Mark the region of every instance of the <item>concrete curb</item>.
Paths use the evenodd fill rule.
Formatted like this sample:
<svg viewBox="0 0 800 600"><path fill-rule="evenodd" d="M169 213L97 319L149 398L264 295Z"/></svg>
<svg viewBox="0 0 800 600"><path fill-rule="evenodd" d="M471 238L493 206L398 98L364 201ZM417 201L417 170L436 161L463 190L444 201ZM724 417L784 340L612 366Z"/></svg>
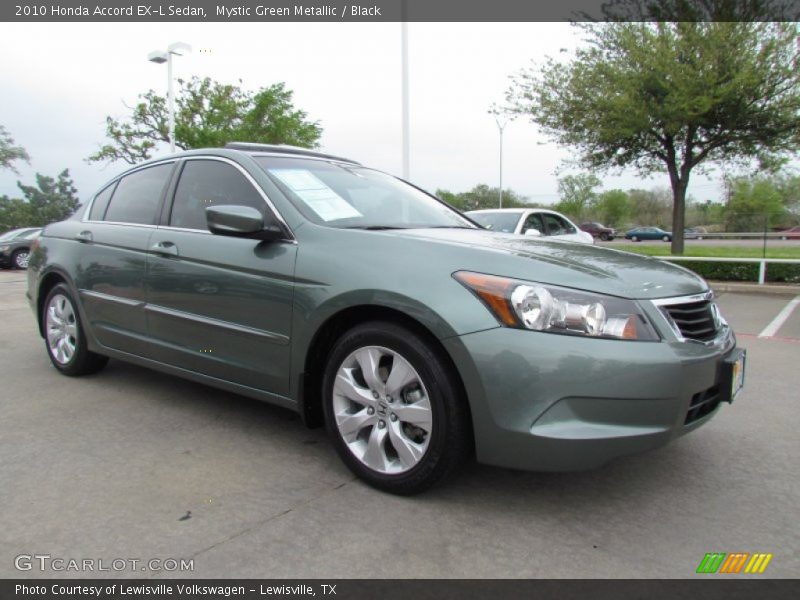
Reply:
<svg viewBox="0 0 800 600"><path fill-rule="evenodd" d="M761 285L754 283L738 282L708 281L710 287L717 293L748 293L774 295L782 295L793 296L800 295L800 286L784 284L765 284Z"/></svg>

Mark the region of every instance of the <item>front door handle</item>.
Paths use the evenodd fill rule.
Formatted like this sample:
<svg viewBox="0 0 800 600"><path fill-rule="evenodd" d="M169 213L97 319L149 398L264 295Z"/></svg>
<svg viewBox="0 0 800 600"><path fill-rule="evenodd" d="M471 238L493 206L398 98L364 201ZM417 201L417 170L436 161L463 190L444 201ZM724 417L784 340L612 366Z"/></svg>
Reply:
<svg viewBox="0 0 800 600"><path fill-rule="evenodd" d="M75 235L75 239L82 242L89 242L93 241L93 237L91 231L85 230L80 232Z"/></svg>
<svg viewBox="0 0 800 600"><path fill-rule="evenodd" d="M161 241L163 242L158 242L150 246L150 251L156 253L163 255L174 256L178 256L178 248L173 242L165 241Z"/></svg>

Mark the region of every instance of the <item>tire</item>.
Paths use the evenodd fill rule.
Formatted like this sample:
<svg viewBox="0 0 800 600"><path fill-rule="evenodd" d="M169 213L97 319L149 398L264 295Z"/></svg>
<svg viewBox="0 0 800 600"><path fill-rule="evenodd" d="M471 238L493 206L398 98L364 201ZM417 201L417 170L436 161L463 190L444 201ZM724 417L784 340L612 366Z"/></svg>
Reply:
<svg viewBox="0 0 800 600"><path fill-rule="evenodd" d="M635 235L631 237L631 241L636 242L640 241L639 240L638 236L635 236Z"/></svg>
<svg viewBox="0 0 800 600"><path fill-rule="evenodd" d="M603 241L609 241L609 235L606 233L601 233L599 236L600 240Z"/></svg>
<svg viewBox="0 0 800 600"><path fill-rule="evenodd" d="M471 450L472 438L468 411L452 369L425 338L406 328L390 322L375 321L359 325L343 334L330 353L323 380L323 404L326 426L340 457L352 472L371 486L397 495L412 495L423 491L449 475L461 464Z"/></svg>
<svg viewBox="0 0 800 600"><path fill-rule="evenodd" d="M788 239L787 236L781 236L781 238L779 238L783 241L786 241Z"/></svg>
<svg viewBox="0 0 800 600"><path fill-rule="evenodd" d="M13 269L20 270L26 270L28 267L29 253L29 249L22 248L17 250L12 254L11 259L11 264Z"/></svg>
<svg viewBox="0 0 800 600"><path fill-rule="evenodd" d="M63 284L58 284L48 294L43 306L42 320L45 336L45 344L48 356L56 369L66 376L79 376L94 373L102 369L108 363L108 357L97 354L89 350L75 301L68 287Z"/></svg>
<svg viewBox="0 0 800 600"><path fill-rule="evenodd" d="M670 237L665 235L665 236L662 237L662 240L665 242L670 242L671 240L671 238Z"/></svg>

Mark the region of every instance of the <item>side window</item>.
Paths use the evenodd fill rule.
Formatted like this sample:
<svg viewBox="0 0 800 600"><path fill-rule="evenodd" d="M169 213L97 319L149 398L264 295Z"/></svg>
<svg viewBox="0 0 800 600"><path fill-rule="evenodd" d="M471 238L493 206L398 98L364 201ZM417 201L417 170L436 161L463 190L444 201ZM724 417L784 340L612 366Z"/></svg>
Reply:
<svg viewBox="0 0 800 600"><path fill-rule="evenodd" d="M163 191L168 182L173 167L173 163L167 163L140 170L123 177L117 185L105 215L104 221L144 224L154 224L156 220L156 214Z"/></svg>
<svg viewBox="0 0 800 600"><path fill-rule="evenodd" d="M527 230L532 229L536 229L540 231L540 233L544 234L543 227L540 214L534 213L527 216L521 232L523 235Z"/></svg>
<svg viewBox="0 0 800 600"><path fill-rule="evenodd" d="M213 160L189 160L185 164L176 190L169 223L173 227L203 230L207 230L207 223L205 213L205 208L217 205L243 205L253 207L264 215L266 206L264 199L245 176L236 168L224 162Z"/></svg>
<svg viewBox="0 0 800 600"><path fill-rule="evenodd" d="M116 183L110 185L96 195L90 211L89 218L91 220L103 220L107 208L116 184Z"/></svg>
<svg viewBox="0 0 800 600"><path fill-rule="evenodd" d="M543 235L559 235L561 232L560 220L552 214L545 213L542 216L544 223L544 230L542 230Z"/></svg>
<svg viewBox="0 0 800 600"><path fill-rule="evenodd" d="M559 224L560 230L561 228L560 234L572 234L576 232L575 228L565 219L557 216L554 216L556 220Z"/></svg>

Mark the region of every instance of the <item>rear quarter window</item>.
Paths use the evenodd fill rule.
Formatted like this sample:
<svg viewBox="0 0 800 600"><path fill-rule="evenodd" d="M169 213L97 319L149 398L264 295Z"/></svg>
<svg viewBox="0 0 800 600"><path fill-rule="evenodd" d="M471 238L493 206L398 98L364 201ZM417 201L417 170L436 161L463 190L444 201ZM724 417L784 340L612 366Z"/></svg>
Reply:
<svg viewBox="0 0 800 600"><path fill-rule="evenodd" d="M155 224L157 211L165 188L169 180L173 166L172 162L146 168L122 177L119 181L112 195L103 220L107 221L140 224Z"/></svg>

